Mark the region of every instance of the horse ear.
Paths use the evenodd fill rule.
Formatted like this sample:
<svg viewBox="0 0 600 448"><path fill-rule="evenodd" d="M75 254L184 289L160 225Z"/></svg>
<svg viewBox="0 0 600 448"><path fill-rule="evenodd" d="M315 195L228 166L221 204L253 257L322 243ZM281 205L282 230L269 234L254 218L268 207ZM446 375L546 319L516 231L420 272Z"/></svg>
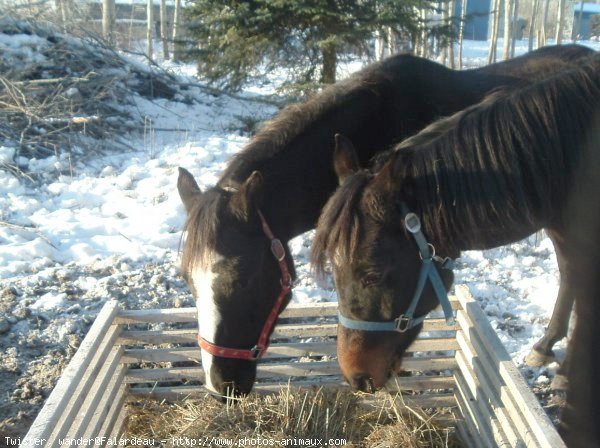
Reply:
<svg viewBox="0 0 600 448"><path fill-rule="evenodd" d="M187 212L188 214L191 210L195 201L202 193L199 187L194 178L190 172L183 168L179 167L179 174L177 182L177 188L181 199Z"/></svg>
<svg viewBox="0 0 600 448"><path fill-rule="evenodd" d="M349 176L355 174L360 168L357 154L353 144L348 138L341 134L335 134L335 148L333 157L334 161L334 169L338 177L338 180L340 184Z"/></svg>
<svg viewBox="0 0 600 448"><path fill-rule="evenodd" d="M262 203L264 187L264 183L262 175L259 171L254 171L246 180L240 188L239 191L234 194L231 200L231 206L236 214L246 219L250 216L250 213L253 208L258 209Z"/></svg>

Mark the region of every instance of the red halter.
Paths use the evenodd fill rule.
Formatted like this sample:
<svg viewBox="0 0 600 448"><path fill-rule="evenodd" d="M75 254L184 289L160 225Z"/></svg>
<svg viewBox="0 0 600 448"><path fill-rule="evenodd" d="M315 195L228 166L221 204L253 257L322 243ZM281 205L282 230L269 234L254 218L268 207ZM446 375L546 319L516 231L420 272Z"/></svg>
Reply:
<svg viewBox="0 0 600 448"><path fill-rule="evenodd" d="M198 343L201 348L213 356L246 360L255 361L262 357L269 345L269 336L274 326L282 306L285 298L291 290L292 286L292 279L285 258L285 250L283 245L280 240L275 237L262 213L259 209L258 213L262 223L262 227L265 234L269 239L271 244L271 251L278 263L281 271L281 291L262 329L256 345L250 349L242 349L223 347L210 342L203 338L198 334Z"/></svg>

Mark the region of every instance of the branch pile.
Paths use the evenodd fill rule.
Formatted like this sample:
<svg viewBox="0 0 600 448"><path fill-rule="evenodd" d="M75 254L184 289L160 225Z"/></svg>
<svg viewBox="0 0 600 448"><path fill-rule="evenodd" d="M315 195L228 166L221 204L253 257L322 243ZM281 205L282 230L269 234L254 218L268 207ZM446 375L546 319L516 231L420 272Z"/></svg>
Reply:
<svg viewBox="0 0 600 448"><path fill-rule="evenodd" d="M127 146L118 137L143 128L143 116L133 116L131 105L136 95L148 98L163 98L172 99L178 94L176 78L163 71L127 59L99 41L70 37L41 25L6 17L0 19L0 146L15 148L13 168L18 169L19 156L29 158L44 158L65 151L79 153L95 148ZM4 169L10 165L3 161Z"/></svg>

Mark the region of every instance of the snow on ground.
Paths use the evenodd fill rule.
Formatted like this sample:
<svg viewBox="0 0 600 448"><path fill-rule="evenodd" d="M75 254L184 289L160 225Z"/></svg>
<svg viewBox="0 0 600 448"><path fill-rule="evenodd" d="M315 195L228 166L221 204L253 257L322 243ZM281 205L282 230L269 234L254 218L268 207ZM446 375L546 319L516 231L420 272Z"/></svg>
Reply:
<svg viewBox="0 0 600 448"><path fill-rule="evenodd" d="M190 92L199 100L193 104L164 100L150 101L139 97L133 107L146 119L148 127L142 136L125 136L136 150L128 153L106 154L80 161L61 157L20 161L28 171L44 179L40 186L34 187L0 169L0 388L13 391L0 397L0 421L37 409L49 392L61 369L71 356L103 303L110 298L117 298L130 308L189 306L193 303L185 285L178 275L179 244L185 215L176 190L177 166L184 166L193 173L202 189L213 185L231 157L249 138L240 131L246 121L266 119L277 111L274 107L224 96L212 97L197 89ZM456 270L456 282L468 284L515 361L519 366L532 345L542 334L551 313L558 287L558 274L552 245L544 235L539 234L509 246L481 252L464 252ZM300 303L337 300L331 285L317 286L311 275L308 261L311 232L292 240L291 247L299 275L292 300ZM487 52L487 43L465 42L465 57L467 66L483 65ZM523 369L530 383L546 381L553 369ZM0 146L0 161L12 161L14 148ZM164 65L183 76L191 76L190 66ZM526 51L526 42L518 42L517 55ZM24 58L36 58L35 54L21 53ZM21 40L31 42L34 37L24 35ZM265 85L249 90L265 92ZM13 52L19 41L11 39ZM16 433L24 431L17 423ZM558 350L565 350L563 340Z"/></svg>

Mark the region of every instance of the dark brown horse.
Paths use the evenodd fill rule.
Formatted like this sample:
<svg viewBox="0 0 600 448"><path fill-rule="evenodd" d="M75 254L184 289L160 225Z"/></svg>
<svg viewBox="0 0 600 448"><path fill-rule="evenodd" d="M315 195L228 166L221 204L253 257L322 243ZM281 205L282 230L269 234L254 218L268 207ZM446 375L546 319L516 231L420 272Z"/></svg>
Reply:
<svg viewBox="0 0 600 448"><path fill-rule="evenodd" d="M264 352L273 321L290 298L289 284L295 269L286 246L289 239L314 227L323 206L338 184L330 163L334 147L332 135L343 132L354 140L361 163L365 163L376 153L413 134L437 118L451 114L481 100L486 93L500 86L517 84L562 68L566 64L589 55L591 50L578 46L546 47L517 59L476 70L453 71L433 62L407 55L399 55L368 67L349 79L335 85L305 103L288 107L267 124L231 162L215 186L202 192L188 171L180 169L178 189L188 215L185 227L182 272L197 300L199 330L207 388L221 395L229 388L240 393L247 393L254 383L257 358Z"/></svg>
<svg viewBox="0 0 600 448"><path fill-rule="evenodd" d="M390 158L375 175L360 168L350 141L338 135L334 164L341 186L324 207L313 244L313 262L322 272L327 258L331 260L339 301L338 357L345 377L356 389L371 390L383 386L422 327L422 318L439 304L448 305L446 293L453 280L450 261L466 250L491 248L517 241L543 228L551 232L560 243L563 265L561 272L576 298L577 323L568 352L570 362L567 404L563 419L563 435L571 446L600 446L600 371L596 369L600 336L598 321L600 278L596 252L600 249L600 57L596 57L578 67L521 89L492 94L483 102L436 123L399 145ZM445 315L452 321L451 307Z"/></svg>

